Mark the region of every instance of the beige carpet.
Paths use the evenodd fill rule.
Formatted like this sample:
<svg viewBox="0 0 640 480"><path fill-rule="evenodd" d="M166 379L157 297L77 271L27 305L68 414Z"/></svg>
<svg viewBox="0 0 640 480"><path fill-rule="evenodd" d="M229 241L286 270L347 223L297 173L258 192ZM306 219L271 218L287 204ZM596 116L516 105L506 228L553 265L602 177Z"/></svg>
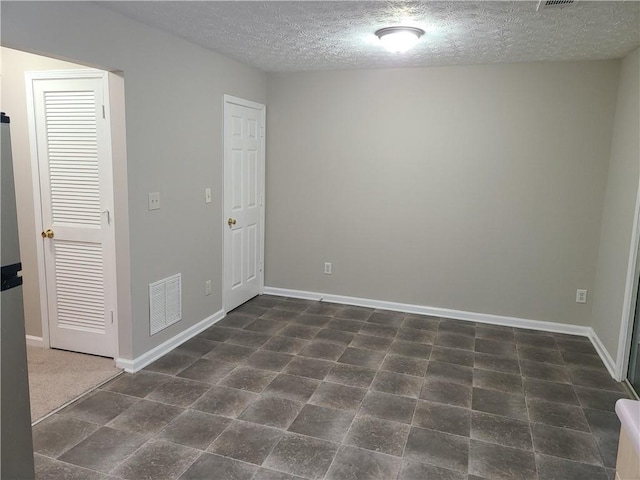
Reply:
<svg viewBox="0 0 640 480"><path fill-rule="evenodd" d="M121 372L121 370L115 367L113 359L64 351L34 347L27 347L29 381L32 423L49 413Z"/></svg>

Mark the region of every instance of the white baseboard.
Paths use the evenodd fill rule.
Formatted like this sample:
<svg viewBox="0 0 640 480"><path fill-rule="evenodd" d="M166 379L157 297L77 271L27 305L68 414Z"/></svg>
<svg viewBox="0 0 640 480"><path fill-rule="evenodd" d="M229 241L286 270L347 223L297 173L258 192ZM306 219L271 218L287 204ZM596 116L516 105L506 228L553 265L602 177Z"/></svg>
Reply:
<svg viewBox="0 0 640 480"><path fill-rule="evenodd" d="M596 333L592 328L589 328L589 338L608 371L613 378L618 381L622 381L622 379L616 378L616 362L612 358L600 339Z"/></svg>
<svg viewBox="0 0 640 480"><path fill-rule="evenodd" d="M26 335L26 345L29 346L33 347L44 348L44 342L42 337L39 337L30 335Z"/></svg>
<svg viewBox="0 0 640 480"><path fill-rule="evenodd" d="M590 337L591 327L512 317L456 310L443 308L393 302L312 292L269 287L264 287L264 294L314 300L318 300L335 303L398 311L408 313L434 316L497 325L568 334Z"/></svg>
<svg viewBox="0 0 640 480"><path fill-rule="evenodd" d="M123 369L129 373L135 373L159 358L163 356L188 340L215 324L226 316L224 310L220 310L205 319L181 332L168 340L132 360L120 358L116 358L116 366Z"/></svg>

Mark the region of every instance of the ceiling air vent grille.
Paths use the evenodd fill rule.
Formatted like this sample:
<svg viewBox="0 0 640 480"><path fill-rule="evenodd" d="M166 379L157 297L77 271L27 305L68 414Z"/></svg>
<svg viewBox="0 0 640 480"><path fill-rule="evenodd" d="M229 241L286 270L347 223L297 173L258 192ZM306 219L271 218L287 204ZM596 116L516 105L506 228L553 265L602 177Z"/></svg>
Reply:
<svg viewBox="0 0 640 480"><path fill-rule="evenodd" d="M559 8L571 6L575 5L578 0L541 0L538 2L537 11L549 8Z"/></svg>

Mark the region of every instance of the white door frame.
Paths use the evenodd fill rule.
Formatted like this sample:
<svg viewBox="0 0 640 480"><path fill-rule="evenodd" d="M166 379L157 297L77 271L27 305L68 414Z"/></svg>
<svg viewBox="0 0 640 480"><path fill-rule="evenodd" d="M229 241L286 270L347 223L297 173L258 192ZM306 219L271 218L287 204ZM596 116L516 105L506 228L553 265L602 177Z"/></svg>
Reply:
<svg viewBox="0 0 640 480"><path fill-rule="evenodd" d="M113 180L113 165L109 87L108 72L94 69L81 69L77 70L58 70L25 72L27 110L28 122L35 215L35 229L36 233L44 230L41 205L40 169L37 146L35 110L33 94L33 81L44 79L71 79L94 78L102 79L103 85L103 97L106 121L105 126L107 138L106 146L110 165L107 170L109 178L105 179L112 191L111 199L112 203L115 195L115 186ZM118 298L116 284L116 256L115 229L113 215L115 205L109 205L112 227L105 243L110 272L109 279L105 278L105 286L110 292L108 296L110 302L104 309L113 311L114 344L112 350L114 360L119 357L118 332ZM49 315L46 275L44 243L38 237L36 244L37 271L40 300L42 327L42 339L44 348L50 348Z"/></svg>
<svg viewBox="0 0 640 480"><path fill-rule="evenodd" d="M260 215L261 229L259 237L259 241L260 263L262 267L259 273L259 290L260 294L264 294L264 273L265 267L264 256L265 234L265 217L266 189L265 176L266 152L265 148L266 128L266 106L262 104L226 94L223 97L223 163L223 188L222 195L223 201L222 220L225 220L226 205L224 203L225 174L224 170L226 150L225 143L227 136L227 128L225 120L226 116L227 106L233 104L255 109L260 111L262 128L261 137L261 152L259 160L260 165L259 170L260 186L263 193L260 208ZM224 236L226 232L223 227L222 250L222 284L223 288L222 295L222 307L225 314L227 313L225 292L226 292L226 274L224 265L226 256Z"/></svg>

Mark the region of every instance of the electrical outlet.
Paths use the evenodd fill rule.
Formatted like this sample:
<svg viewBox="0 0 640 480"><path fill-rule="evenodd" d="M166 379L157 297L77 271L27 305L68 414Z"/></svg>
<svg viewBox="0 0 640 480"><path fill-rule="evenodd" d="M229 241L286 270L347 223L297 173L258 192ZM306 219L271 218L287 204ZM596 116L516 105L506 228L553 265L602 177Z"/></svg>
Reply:
<svg viewBox="0 0 640 480"><path fill-rule="evenodd" d="M326 262L324 264L324 274L332 274L332 263Z"/></svg>
<svg viewBox="0 0 640 480"><path fill-rule="evenodd" d="M154 193L149 193L148 196L148 210L156 210L160 209L160 195L159 191Z"/></svg>
<svg viewBox="0 0 640 480"><path fill-rule="evenodd" d="M587 290L585 289L577 289L576 294L576 303L583 303L583 304L587 303Z"/></svg>
<svg viewBox="0 0 640 480"><path fill-rule="evenodd" d="M211 188L206 188L205 191L205 203L211 203L212 199L212 195Z"/></svg>
<svg viewBox="0 0 640 480"><path fill-rule="evenodd" d="M205 283L205 295L211 295L212 291L212 282L211 280L207 280Z"/></svg>

